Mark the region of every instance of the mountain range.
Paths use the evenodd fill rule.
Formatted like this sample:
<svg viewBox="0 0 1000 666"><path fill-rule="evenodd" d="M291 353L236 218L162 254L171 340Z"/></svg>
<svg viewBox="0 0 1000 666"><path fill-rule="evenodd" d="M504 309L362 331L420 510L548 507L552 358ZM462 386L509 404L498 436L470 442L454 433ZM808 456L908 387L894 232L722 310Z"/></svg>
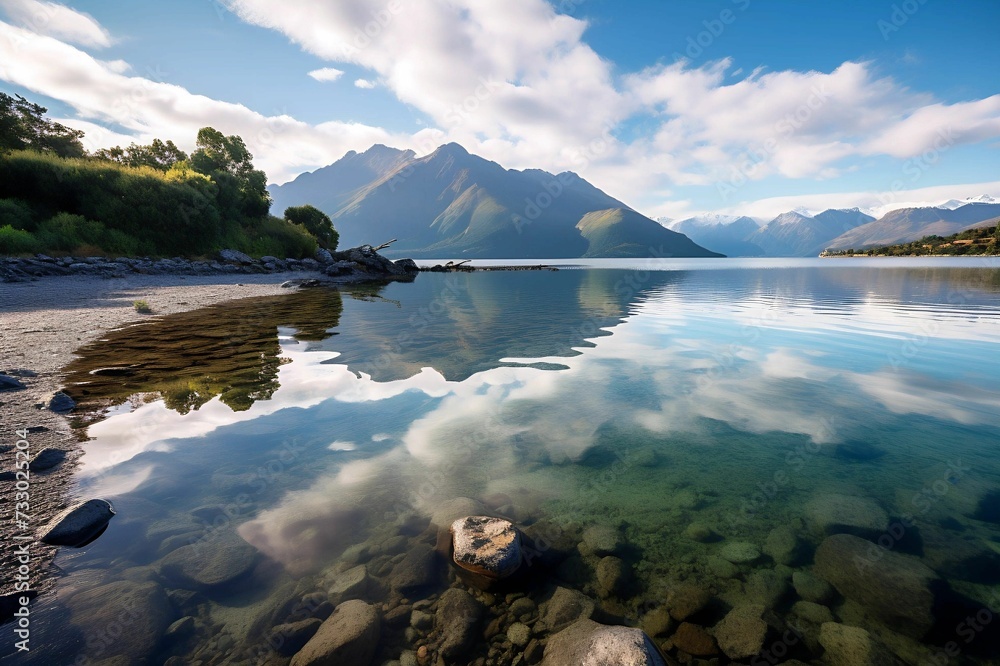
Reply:
<svg viewBox="0 0 1000 666"><path fill-rule="evenodd" d="M352 151L332 165L301 175L287 184L269 187L276 214L291 206L312 204L329 215L340 234L341 248L398 239L384 254L420 258L568 258L591 257L719 257L682 234L665 228L571 172L553 174L540 170L513 171L470 153L452 142L419 159L413 152L377 145L362 153Z"/></svg>
<svg viewBox="0 0 1000 666"><path fill-rule="evenodd" d="M831 209L815 214L803 209L786 212L764 223L751 217L713 214L694 217L670 223L671 228L684 234L700 245L728 256L763 257L803 257L816 256L826 249L858 249L914 241L929 235L947 236L984 223L1000 215L1000 204L987 195L962 201L952 200L938 205L903 208L889 211L877 218L859 209Z"/></svg>

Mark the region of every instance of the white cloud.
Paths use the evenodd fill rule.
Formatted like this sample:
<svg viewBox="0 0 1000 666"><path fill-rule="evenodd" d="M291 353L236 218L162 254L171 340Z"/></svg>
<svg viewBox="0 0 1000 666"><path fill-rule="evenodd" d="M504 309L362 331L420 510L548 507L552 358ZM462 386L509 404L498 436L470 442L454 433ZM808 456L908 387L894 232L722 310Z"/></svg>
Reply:
<svg viewBox="0 0 1000 666"><path fill-rule="evenodd" d="M847 209L857 207L879 217L892 210L904 208L936 206L951 199L963 200L985 194L1000 199L1000 180L969 184L934 186L907 190L894 190L833 193L818 193L789 196L773 197L750 201L735 202L729 207L716 211L723 214L744 215L769 220L782 213L799 208L806 208L817 211L833 208ZM692 209L690 202L672 202L651 208L647 213L654 216L667 216L676 219L681 219L706 212Z"/></svg>
<svg viewBox="0 0 1000 666"><path fill-rule="evenodd" d="M37 34L48 35L72 43L87 47L106 47L111 46L112 40L109 32L89 15L79 12L61 4L44 0L0 0L0 7L11 21Z"/></svg>
<svg viewBox="0 0 1000 666"><path fill-rule="evenodd" d="M686 61L620 74L584 41L587 21L561 14L547 0L512 0L502 6L470 0L351 0L290 0L279 5L265 0L224 0L226 6L247 22L281 32L301 48L333 63L348 63L371 72L353 83L359 88L386 87L398 100L428 116L431 127L414 134L391 134L380 128L334 121L313 127L287 116L266 117L240 105L204 97L158 81L127 76L127 62L100 63L68 45L42 39L41 33L98 45L110 41L106 31L91 18L45 0L0 0L10 13L41 5L72 18L60 29L26 23L27 31L7 26L1 30L12 43L0 48L0 77L71 104L84 122L108 123L142 141L158 134L181 142L205 124L243 135L272 180L279 182L380 141L423 154L452 140L507 167L576 171L612 195L660 215L683 216L685 203L655 205L681 186L712 188L766 178L826 180L838 177L871 157L912 158L940 145L943 134L950 145L989 142L1000 136L1000 96L948 104L876 74L873 63L846 62L829 72L811 71L741 72L727 59L697 67ZM331 66L308 73L317 80L334 81L343 71Z"/></svg>
<svg viewBox="0 0 1000 666"><path fill-rule="evenodd" d="M381 128L335 120L312 126L286 115L265 116L244 106L195 94L179 86L143 77L122 75L120 66L103 62L66 43L0 21L0 78L40 94L64 101L77 111L79 118L64 123L89 131L84 143L89 150L135 142L149 142L155 137L172 139L182 148L192 150L197 132L201 127L212 125L223 132L242 136L255 157L255 163L278 183L288 179L307 169L329 164L349 150L365 150L376 142L410 148L422 135L394 135ZM116 130L98 129L100 124L120 128Z"/></svg>
<svg viewBox="0 0 1000 666"><path fill-rule="evenodd" d="M308 72L308 76L320 82L333 82L341 78L344 73L344 71L335 68L327 67Z"/></svg>
<svg viewBox="0 0 1000 666"><path fill-rule="evenodd" d="M981 142L1000 135L1000 98L947 105L876 74L870 62L845 62L831 72L791 71L739 73L728 59L696 67L685 61L653 67L615 80L611 66L582 40L587 22L558 13L545 0L514 0L500 6L471 0L394 2L355 0L351 2L295 0L276 6L266 0L226 0L228 6L246 21L282 32L305 50L330 61L351 63L371 70L403 102L424 111L452 139L505 166L577 170L619 198L640 202L667 184L710 186L736 177L757 180L769 177L825 179L838 177L867 155L915 156L934 146L940 130L947 128L955 143ZM652 118L651 129L625 144L607 133L631 117Z"/></svg>

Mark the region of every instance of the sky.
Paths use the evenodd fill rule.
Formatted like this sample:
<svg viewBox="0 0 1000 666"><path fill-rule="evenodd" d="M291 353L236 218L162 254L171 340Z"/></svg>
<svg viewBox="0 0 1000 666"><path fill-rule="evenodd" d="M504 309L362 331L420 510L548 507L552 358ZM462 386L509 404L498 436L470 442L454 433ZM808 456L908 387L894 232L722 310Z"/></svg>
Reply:
<svg viewBox="0 0 1000 666"><path fill-rule="evenodd" d="M20 94L49 108L51 117L84 131L88 150L168 138L190 151L198 129L207 126L242 136L272 183L281 183L378 143L426 154L451 140L507 168L573 171L646 215L677 219L709 211L769 216L794 208L894 206L1000 194L1000 43L1000 4L995 0L841 0L835 3L770 0L193 0L111 2L107 0L0 0L0 92Z"/></svg>

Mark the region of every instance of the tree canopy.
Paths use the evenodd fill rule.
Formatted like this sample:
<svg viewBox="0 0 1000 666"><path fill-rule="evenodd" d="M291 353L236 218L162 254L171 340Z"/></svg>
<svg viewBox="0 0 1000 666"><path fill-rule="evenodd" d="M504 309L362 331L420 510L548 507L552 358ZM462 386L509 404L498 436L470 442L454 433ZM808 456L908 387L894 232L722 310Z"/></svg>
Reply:
<svg viewBox="0 0 1000 666"><path fill-rule="evenodd" d="M316 237L322 247L332 251L336 250L339 240L339 233L335 230L331 218L324 213L310 204L287 208L284 213L284 218L290 223L300 225Z"/></svg>
<svg viewBox="0 0 1000 666"><path fill-rule="evenodd" d="M83 157L86 152L80 140L84 135L82 131L69 128L61 124L46 118L47 108L30 102L20 95L13 97L0 91L0 153L15 150L33 150L45 153L50 153L63 157Z"/></svg>
<svg viewBox="0 0 1000 666"><path fill-rule="evenodd" d="M132 143L127 148L115 147L108 149L100 149L94 153L94 157L119 163L125 166L134 167L146 166L161 171L167 171L177 163L186 162L188 158L187 154L181 150L170 140L164 142L159 139L154 139L150 145L139 145Z"/></svg>

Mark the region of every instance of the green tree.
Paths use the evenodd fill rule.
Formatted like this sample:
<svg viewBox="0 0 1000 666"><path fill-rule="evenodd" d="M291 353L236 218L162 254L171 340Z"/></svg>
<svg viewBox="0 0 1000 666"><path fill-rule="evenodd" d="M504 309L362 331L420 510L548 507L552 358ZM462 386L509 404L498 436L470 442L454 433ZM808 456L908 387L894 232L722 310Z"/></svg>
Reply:
<svg viewBox="0 0 1000 666"><path fill-rule="evenodd" d="M335 229L331 219L325 213L311 205L296 206L285 209L284 217L289 223L303 226L308 231L317 238L321 246L334 252L339 242L339 234Z"/></svg>
<svg viewBox="0 0 1000 666"><path fill-rule="evenodd" d="M85 135L82 131L72 129L46 118L47 109L37 104L31 103L21 96L12 97L4 93L0 93L0 152L25 149L53 153L61 157L82 157L86 153L80 140Z"/></svg>
<svg viewBox="0 0 1000 666"><path fill-rule="evenodd" d="M136 167L147 166L160 171L169 171L176 163L188 161L188 155L169 140L165 142L155 138L150 145L139 145L132 143L126 148L117 147L99 150L93 155L97 158L115 162L125 166Z"/></svg>
<svg viewBox="0 0 1000 666"><path fill-rule="evenodd" d="M253 159L242 138L236 135L226 136L214 128L206 127L199 130L197 137L197 150L191 155L190 164L194 171L211 177L219 186L220 204L225 208L232 208L249 218L257 219L267 216L272 201L266 187L266 174L254 168Z"/></svg>

